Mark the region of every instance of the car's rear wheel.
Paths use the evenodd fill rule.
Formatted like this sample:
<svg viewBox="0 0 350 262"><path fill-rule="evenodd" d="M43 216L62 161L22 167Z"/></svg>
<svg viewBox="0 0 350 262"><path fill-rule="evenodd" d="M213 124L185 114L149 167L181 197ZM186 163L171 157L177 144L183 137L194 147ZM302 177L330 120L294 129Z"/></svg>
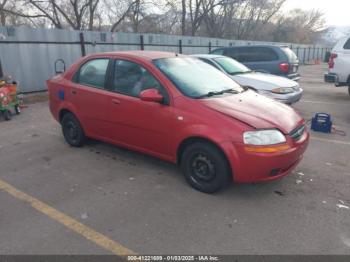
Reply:
<svg viewBox="0 0 350 262"><path fill-rule="evenodd" d="M74 147L81 147L84 143L86 138L85 135L84 131L78 119L71 113L66 113L63 117L62 121L61 122L63 135L67 143Z"/></svg>
<svg viewBox="0 0 350 262"><path fill-rule="evenodd" d="M231 180L231 169L222 151L212 144L203 142L196 142L186 147L181 158L181 166L187 182L194 188L205 193L213 193L218 191L228 185Z"/></svg>

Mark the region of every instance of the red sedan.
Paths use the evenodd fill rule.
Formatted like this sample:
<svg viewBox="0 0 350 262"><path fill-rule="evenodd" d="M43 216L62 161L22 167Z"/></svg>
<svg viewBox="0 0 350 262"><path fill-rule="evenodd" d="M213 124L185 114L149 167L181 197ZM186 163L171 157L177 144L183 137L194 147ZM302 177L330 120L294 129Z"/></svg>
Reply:
<svg viewBox="0 0 350 262"><path fill-rule="evenodd" d="M62 74L47 81L50 97L50 109L55 119L61 123L63 134L67 142L73 146L82 146L86 138L92 138L151 155L181 165L185 178L190 185L203 192L212 193L221 189L231 181L240 182L255 182L273 180L288 174L299 162L308 145L309 137L304 120L292 108L241 87L231 79L213 67L195 58L166 52L132 51L94 54L81 59Z"/></svg>

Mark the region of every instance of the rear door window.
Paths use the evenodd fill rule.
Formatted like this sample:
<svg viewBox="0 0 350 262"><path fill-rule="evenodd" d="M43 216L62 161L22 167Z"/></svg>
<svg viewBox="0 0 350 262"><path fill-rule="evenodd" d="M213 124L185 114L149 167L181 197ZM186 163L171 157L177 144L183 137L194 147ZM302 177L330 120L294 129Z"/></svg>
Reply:
<svg viewBox="0 0 350 262"><path fill-rule="evenodd" d="M342 48L349 50L350 48L350 38L349 38L344 45L344 47Z"/></svg>
<svg viewBox="0 0 350 262"><path fill-rule="evenodd" d="M243 60L244 52L244 48L229 48L224 50L224 55L232 58L237 60L241 62L243 62L244 58Z"/></svg>
<svg viewBox="0 0 350 262"><path fill-rule="evenodd" d="M74 78L74 82L76 82L80 84L94 87L99 88L105 88L106 80L106 75L109 62L109 59L105 58L107 59L94 59L89 61L82 65L76 76Z"/></svg>
<svg viewBox="0 0 350 262"><path fill-rule="evenodd" d="M278 55L273 49L265 47L255 47L257 48L252 47L252 54L253 52L252 59L254 61L265 62L269 61L273 61L278 60Z"/></svg>
<svg viewBox="0 0 350 262"><path fill-rule="evenodd" d="M249 47L240 47L229 49L226 50L225 55L226 55L238 61L243 63L252 62L260 62L273 61L278 60L278 54L272 49L265 47L256 47L253 46Z"/></svg>

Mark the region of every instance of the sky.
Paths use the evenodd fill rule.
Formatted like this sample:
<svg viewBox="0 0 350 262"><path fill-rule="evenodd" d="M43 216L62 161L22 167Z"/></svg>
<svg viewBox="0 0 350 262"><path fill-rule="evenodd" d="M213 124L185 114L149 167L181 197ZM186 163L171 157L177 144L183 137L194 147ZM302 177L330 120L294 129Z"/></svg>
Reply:
<svg viewBox="0 0 350 262"><path fill-rule="evenodd" d="M350 0L287 0L284 6L284 10L288 10L296 8L305 9L318 9L324 12L328 27L329 26L350 26L350 12L349 14L350 6Z"/></svg>

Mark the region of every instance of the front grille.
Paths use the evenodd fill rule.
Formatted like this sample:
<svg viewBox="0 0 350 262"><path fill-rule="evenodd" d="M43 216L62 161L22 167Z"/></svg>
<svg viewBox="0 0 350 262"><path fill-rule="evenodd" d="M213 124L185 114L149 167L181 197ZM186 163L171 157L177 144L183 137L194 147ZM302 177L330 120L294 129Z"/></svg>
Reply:
<svg viewBox="0 0 350 262"><path fill-rule="evenodd" d="M305 131L305 127L306 129L305 125L301 125L303 126L300 126L295 129L289 134L291 137L293 139L297 141L298 140L301 138Z"/></svg>

